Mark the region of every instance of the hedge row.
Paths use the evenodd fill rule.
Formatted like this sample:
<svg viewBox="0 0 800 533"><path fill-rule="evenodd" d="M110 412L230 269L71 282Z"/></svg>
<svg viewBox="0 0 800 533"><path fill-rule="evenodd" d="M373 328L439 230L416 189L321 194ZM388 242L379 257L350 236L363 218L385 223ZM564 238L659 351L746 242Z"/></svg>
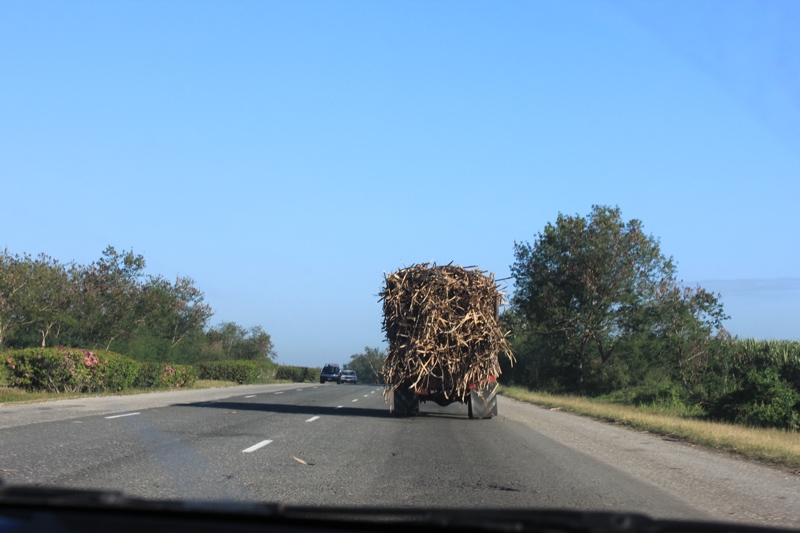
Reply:
<svg viewBox="0 0 800 533"><path fill-rule="evenodd" d="M232 360L201 363L195 367L188 365L170 365L162 363L141 363L116 353L103 350L90 351L60 347L56 348L32 348L8 351L3 354L3 366L6 375L5 380L9 386L33 390L44 390L52 392L92 392L117 391L129 388L176 388L190 386L198 379L232 381L241 384L265 383L276 379L297 382L313 382L319 380L319 369L306 367L280 366L270 361L252 361Z"/></svg>
<svg viewBox="0 0 800 533"><path fill-rule="evenodd" d="M6 380L9 386L23 388L29 390L44 390L52 392L92 392L115 391L133 387L140 388L166 387L175 388L192 385L197 378L193 368L185 365L170 365L154 363L140 363L118 354L103 350L91 351L58 347L60 348L33 348L9 351L3 354L3 365L6 371Z"/></svg>
<svg viewBox="0 0 800 533"><path fill-rule="evenodd" d="M267 361L252 361L228 360L202 363L197 366L198 374L200 379L231 381L241 384L264 383L275 379L282 380L289 380L295 382L313 382L319 379L319 369L305 367L283 366Z"/></svg>
<svg viewBox="0 0 800 533"><path fill-rule="evenodd" d="M290 380L293 382L317 382L320 377L320 369L316 368L289 366L278 366L276 374L276 379L283 380Z"/></svg>
<svg viewBox="0 0 800 533"><path fill-rule="evenodd" d="M161 363L141 363L139 375L134 385L139 388L166 388L164 387L176 388L193 385L197 378L197 373L193 366L187 365L168 365Z"/></svg>
<svg viewBox="0 0 800 533"><path fill-rule="evenodd" d="M271 380L275 378L277 365L267 361L255 361L227 360L201 363L197 366L198 374L200 379L212 380L231 381L241 384L245 384L263 382Z"/></svg>

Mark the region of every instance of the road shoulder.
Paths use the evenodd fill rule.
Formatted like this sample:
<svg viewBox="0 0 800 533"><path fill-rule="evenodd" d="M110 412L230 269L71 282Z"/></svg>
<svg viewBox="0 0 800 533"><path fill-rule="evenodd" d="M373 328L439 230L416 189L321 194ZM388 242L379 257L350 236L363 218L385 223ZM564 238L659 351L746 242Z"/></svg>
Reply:
<svg viewBox="0 0 800 533"><path fill-rule="evenodd" d="M286 384L256 385L246 385L217 388L162 391L132 395L87 397L19 404L0 404L0 429L40 423L52 422L93 415L108 415L137 410L162 407L179 403L191 403L220 400L234 396L318 386L310 383L290 383Z"/></svg>
<svg viewBox="0 0 800 533"><path fill-rule="evenodd" d="M781 467L774 467L735 457L729 454L643 432L558 410L553 410L501 396L500 401L500 417L519 422L574 450L629 474L633 477L656 486L710 514L719 520L752 523L767 523L777 526L800 527L800 516L796 513L800 506L800 477Z"/></svg>

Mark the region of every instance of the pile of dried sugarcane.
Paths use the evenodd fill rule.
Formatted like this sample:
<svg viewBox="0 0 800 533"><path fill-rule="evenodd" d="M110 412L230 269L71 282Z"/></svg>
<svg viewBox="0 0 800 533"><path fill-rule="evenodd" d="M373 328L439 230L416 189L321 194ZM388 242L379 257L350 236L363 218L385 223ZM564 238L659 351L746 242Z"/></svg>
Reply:
<svg viewBox="0 0 800 533"><path fill-rule="evenodd" d="M501 302L502 294L492 276L477 269L449 265L439 266L427 264L414 265L386 275L380 296L383 303L383 327L389 343L389 349L383 370L388 393L400 384L410 384L414 390L442 389L446 397L464 398L468 394L470 385L480 383L500 374L498 358L501 351L514 362L510 347L498 322L497 307Z"/></svg>

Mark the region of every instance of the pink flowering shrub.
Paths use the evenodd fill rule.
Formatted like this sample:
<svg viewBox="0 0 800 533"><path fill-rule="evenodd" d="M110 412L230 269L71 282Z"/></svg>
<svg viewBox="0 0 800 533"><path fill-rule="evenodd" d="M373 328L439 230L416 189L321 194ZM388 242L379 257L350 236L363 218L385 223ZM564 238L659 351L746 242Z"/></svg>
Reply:
<svg viewBox="0 0 800 533"><path fill-rule="evenodd" d="M136 374L138 363L115 353L102 351L96 352L60 347L56 348L34 348L9 351L3 358L7 374L8 385L33 390L46 390L52 392L93 392L111 390L119 390L131 386Z"/></svg>
<svg viewBox="0 0 800 533"><path fill-rule="evenodd" d="M136 386L141 388L160 387L174 388L192 385L196 379L196 374L191 366L141 363L115 353L102 350L93 351L72 349L61 346L57 348L35 348L6 351L0 361L5 370L7 385L33 390L46 390L52 392L93 392L116 391Z"/></svg>
<svg viewBox="0 0 800 533"><path fill-rule="evenodd" d="M96 366L100 364L98 359L93 352L84 350L80 353L84 354L84 364L88 367Z"/></svg>

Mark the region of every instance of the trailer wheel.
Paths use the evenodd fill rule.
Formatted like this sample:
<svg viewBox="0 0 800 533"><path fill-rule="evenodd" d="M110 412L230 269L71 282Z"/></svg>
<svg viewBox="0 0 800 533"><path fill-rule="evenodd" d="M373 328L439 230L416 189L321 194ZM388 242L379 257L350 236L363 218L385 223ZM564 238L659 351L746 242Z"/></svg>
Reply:
<svg viewBox="0 0 800 533"><path fill-rule="evenodd" d="M413 416L419 413L419 399L409 387L405 386L400 386L395 389L393 393L393 410L395 415L400 416Z"/></svg>

